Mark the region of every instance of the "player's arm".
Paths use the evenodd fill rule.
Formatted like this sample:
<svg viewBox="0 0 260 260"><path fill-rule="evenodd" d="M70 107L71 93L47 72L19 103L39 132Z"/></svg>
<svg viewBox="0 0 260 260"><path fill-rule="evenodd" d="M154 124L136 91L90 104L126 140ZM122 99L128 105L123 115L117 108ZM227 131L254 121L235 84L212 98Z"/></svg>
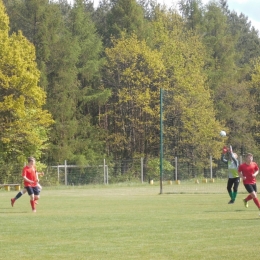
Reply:
<svg viewBox="0 0 260 260"><path fill-rule="evenodd" d="M37 172L37 175L40 176L44 176L44 172Z"/></svg>
<svg viewBox="0 0 260 260"><path fill-rule="evenodd" d="M239 177L243 179L244 181L246 178L245 176L244 178L242 171L240 167L242 166L239 166L238 171Z"/></svg>
<svg viewBox="0 0 260 260"><path fill-rule="evenodd" d="M237 168L238 168L239 164L239 162L237 158L235 157L233 152L229 152L231 153L232 162L233 161Z"/></svg>
<svg viewBox="0 0 260 260"><path fill-rule="evenodd" d="M236 165L237 169L239 165L239 161L238 160L235 156L233 152L232 146L230 144L229 151L229 152L231 156L233 163Z"/></svg>
<svg viewBox="0 0 260 260"><path fill-rule="evenodd" d="M36 178L38 183L39 181L39 176L44 176L44 172L37 172L36 170Z"/></svg>
<svg viewBox="0 0 260 260"><path fill-rule="evenodd" d="M36 181L38 184L39 181L38 172L34 173L36 174Z"/></svg>
<svg viewBox="0 0 260 260"><path fill-rule="evenodd" d="M27 178L25 169L23 169L22 173L22 177L25 181L30 183L34 183L35 182Z"/></svg>
<svg viewBox="0 0 260 260"><path fill-rule="evenodd" d="M244 181L246 178L247 177L243 176L243 173L239 171L238 170L239 177L243 179Z"/></svg>
<svg viewBox="0 0 260 260"><path fill-rule="evenodd" d="M227 153L228 150L224 145L223 150L221 156L221 161L225 163L226 164L228 164L228 160L225 156L226 152Z"/></svg>
<svg viewBox="0 0 260 260"><path fill-rule="evenodd" d="M23 178L26 182L33 183L35 182L29 179L25 176L23 176Z"/></svg>
<svg viewBox="0 0 260 260"><path fill-rule="evenodd" d="M254 177L256 177L258 175L259 171L258 169L254 174L251 175Z"/></svg>
<svg viewBox="0 0 260 260"><path fill-rule="evenodd" d="M221 161L227 164L228 162L229 161L225 158L225 154L222 153L221 156Z"/></svg>

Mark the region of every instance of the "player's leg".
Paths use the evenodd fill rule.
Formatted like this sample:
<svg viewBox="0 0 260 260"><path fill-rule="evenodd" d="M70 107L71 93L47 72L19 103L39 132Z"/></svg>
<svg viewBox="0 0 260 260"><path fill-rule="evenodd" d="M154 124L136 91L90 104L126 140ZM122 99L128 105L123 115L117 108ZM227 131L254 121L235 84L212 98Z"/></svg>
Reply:
<svg viewBox="0 0 260 260"><path fill-rule="evenodd" d="M233 201L234 203L237 195L238 188L240 181L240 177L236 177L238 178L234 178L233 185L233 187L232 198Z"/></svg>
<svg viewBox="0 0 260 260"><path fill-rule="evenodd" d="M248 191L249 195L244 199L243 200L245 207L248 207L248 201L252 200L254 198L254 194L255 192L253 186L250 184L244 184L245 189Z"/></svg>
<svg viewBox="0 0 260 260"><path fill-rule="evenodd" d="M34 193L33 188L28 186L29 187L25 187L29 196L30 196L30 201L31 207L33 212L36 212L35 204L34 199Z"/></svg>
<svg viewBox="0 0 260 260"><path fill-rule="evenodd" d="M229 178L227 184L227 190L229 195L231 199L228 203L231 204L233 203L232 196L232 188L233 182L232 178Z"/></svg>
<svg viewBox="0 0 260 260"><path fill-rule="evenodd" d="M11 198L11 202L12 208L16 200L20 198L21 196L27 192L27 191L24 187L24 189L18 192L14 198Z"/></svg>
<svg viewBox="0 0 260 260"><path fill-rule="evenodd" d="M256 184L252 184L251 187L252 185L253 191L251 194L251 198L252 197L255 204L258 208L260 211L260 203L257 197L257 189Z"/></svg>
<svg viewBox="0 0 260 260"><path fill-rule="evenodd" d="M39 183L37 184L39 195L35 196L35 204L38 205L38 201L40 197L40 193L42 189L42 187Z"/></svg>
<svg viewBox="0 0 260 260"><path fill-rule="evenodd" d="M33 186L34 198L34 204L36 205L39 203L37 201L40 197L40 188L39 190L38 186L34 187Z"/></svg>

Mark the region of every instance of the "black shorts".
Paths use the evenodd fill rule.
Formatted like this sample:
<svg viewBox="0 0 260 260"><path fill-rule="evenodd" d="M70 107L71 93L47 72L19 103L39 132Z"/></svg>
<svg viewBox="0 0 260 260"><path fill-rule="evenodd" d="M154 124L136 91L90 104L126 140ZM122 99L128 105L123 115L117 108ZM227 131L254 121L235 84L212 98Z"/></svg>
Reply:
<svg viewBox="0 0 260 260"><path fill-rule="evenodd" d="M255 191L256 192L257 192L257 188L256 184L244 184L244 186L248 192L249 193L251 193Z"/></svg>
<svg viewBox="0 0 260 260"><path fill-rule="evenodd" d="M29 196L33 194L35 195L39 195L40 191L39 193L39 189L36 185L36 187L32 187L28 186L24 188L27 190Z"/></svg>

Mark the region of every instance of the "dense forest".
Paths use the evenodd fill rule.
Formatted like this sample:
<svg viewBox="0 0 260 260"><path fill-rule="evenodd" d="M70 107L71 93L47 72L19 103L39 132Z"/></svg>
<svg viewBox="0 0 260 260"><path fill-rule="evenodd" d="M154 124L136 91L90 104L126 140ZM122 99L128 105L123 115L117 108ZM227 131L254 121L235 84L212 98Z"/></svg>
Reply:
<svg viewBox="0 0 260 260"><path fill-rule="evenodd" d="M234 149L240 154L250 151L259 156L260 130L259 104L260 100L260 42L259 33L244 14L239 14L229 9L227 0L212 1L205 5L199 0L179 0L178 10L158 4L152 0L102 0L95 9L91 0L75 0L72 6L69 1L29 0L0 0L0 127L0 163L9 165L15 162L24 162L26 157L33 155L45 165L56 164L66 161L71 164L94 165L103 158L109 158L113 160L131 160L142 157L146 160L158 158L160 153L160 107L163 107L164 156L171 159L176 155L185 157L192 163L208 164L208 155L218 158L224 144L232 144ZM219 136L220 129L228 133L225 140ZM162 104L160 98L160 89L164 92Z"/></svg>

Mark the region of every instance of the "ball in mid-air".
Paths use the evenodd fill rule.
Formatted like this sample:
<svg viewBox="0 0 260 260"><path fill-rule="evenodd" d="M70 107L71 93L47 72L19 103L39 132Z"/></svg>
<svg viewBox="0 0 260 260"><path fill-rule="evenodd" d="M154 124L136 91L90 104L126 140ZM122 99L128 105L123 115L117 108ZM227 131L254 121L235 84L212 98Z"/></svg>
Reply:
<svg viewBox="0 0 260 260"><path fill-rule="evenodd" d="M220 130L220 135L221 137L225 137L226 136L226 132L222 130L221 132Z"/></svg>

